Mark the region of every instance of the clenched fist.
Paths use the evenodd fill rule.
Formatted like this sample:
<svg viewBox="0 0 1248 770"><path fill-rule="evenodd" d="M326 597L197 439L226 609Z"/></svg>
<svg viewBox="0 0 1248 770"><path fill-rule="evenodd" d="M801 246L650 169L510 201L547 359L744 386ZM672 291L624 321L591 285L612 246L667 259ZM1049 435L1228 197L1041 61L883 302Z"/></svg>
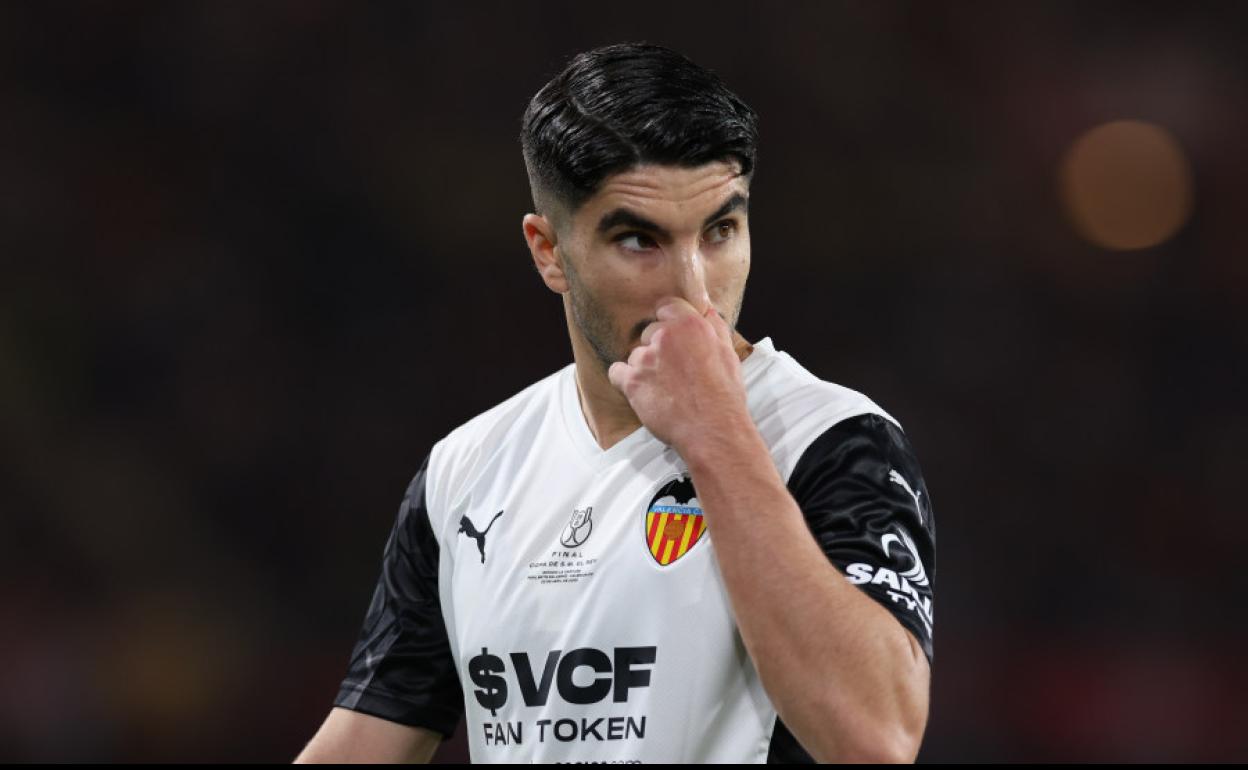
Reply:
<svg viewBox="0 0 1248 770"><path fill-rule="evenodd" d="M752 425L747 405L740 358L734 349L731 330L712 305L701 315L686 299L667 296L656 305L656 320L643 330L640 345L632 350L626 362L614 362L608 370L608 379L628 400L633 410L648 430L687 459L699 442L730 440L734 432L744 425Z"/></svg>

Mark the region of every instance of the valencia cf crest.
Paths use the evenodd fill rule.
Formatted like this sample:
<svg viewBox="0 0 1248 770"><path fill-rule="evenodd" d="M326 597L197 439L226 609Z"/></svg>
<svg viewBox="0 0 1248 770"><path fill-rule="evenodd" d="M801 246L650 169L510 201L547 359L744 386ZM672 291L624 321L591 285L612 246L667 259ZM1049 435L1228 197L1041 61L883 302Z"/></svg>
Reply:
<svg viewBox="0 0 1248 770"><path fill-rule="evenodd" d="M706 526L701 507L690 478L685 475L666 482L651 499L646 510L644 520L647 546L652 557L662 566L668 566L689 551L705 532Z"/></svg>

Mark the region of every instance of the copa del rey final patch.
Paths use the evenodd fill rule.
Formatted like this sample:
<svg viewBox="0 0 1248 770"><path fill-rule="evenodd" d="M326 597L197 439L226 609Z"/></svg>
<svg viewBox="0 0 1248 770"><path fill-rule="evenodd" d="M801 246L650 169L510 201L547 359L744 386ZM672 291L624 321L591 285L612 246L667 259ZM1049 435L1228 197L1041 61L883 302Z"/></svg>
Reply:
<svg viewBox="0 0 1248 770"><path fill-rule="evenodd" d="M698 541L705 531L706 525L696 492L688 476L682 476L666 482L652 498L647 507L644 520L647 546L652 556L660 566L668 566L688 552Z"/></svg>

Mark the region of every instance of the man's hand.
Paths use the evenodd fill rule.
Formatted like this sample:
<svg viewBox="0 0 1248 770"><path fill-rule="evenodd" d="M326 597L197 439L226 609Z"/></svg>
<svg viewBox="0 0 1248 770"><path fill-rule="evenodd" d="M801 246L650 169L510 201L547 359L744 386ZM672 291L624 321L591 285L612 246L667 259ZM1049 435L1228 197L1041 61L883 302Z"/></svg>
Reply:
<svg viewBox="0 0 1248 770"><path fill-rule="evenodd" d="M731 329L711 304L702 315L685 299L667 296L656 305L656 320L643 330L640 345L632 350L627 362L614 362L608 370L608 381L625 395L637 416L651 433L686 457L696 442L711 442L729 439L739 426L753 424L747 406L740 359L733 347Z"/></svg>

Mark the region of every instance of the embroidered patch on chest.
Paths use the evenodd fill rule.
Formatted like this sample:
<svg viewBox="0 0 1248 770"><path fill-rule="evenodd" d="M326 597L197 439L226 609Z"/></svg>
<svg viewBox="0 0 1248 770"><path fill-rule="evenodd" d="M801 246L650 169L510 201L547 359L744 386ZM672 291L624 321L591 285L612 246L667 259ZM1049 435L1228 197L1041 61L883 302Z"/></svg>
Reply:
<svg viewBox="0 0 1248 770"><path fill-rule="evenodd" d="M651 499L645 512L644 523L647 547L651 555L660 566L668 566L686 554L699 540L705 531L706 526L701 507L690 478L686 474L665 482Z"/></svg>

